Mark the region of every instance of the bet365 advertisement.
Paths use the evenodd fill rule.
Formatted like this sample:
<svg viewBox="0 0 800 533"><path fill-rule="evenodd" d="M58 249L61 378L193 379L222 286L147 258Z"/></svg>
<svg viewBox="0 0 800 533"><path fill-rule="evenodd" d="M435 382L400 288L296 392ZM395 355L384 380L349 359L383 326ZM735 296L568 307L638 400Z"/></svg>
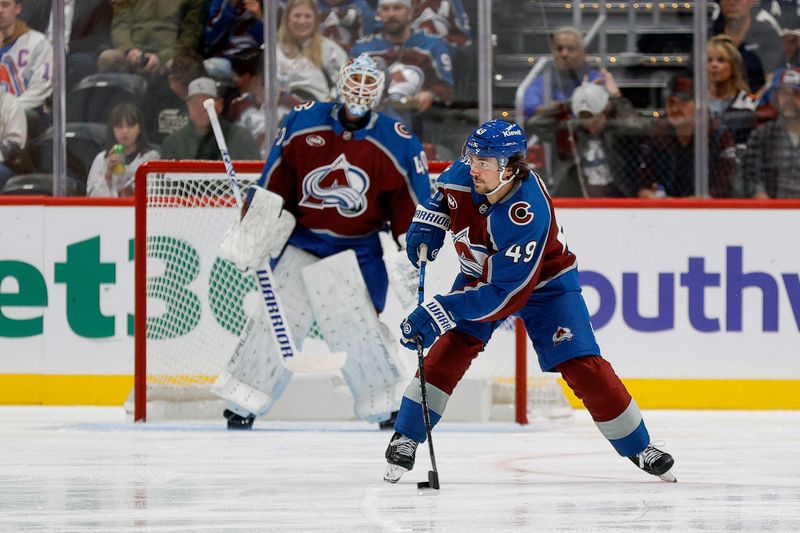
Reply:
<svg viewBox="0 0 800 533"><path fill-rule="evenodd" d="M590 208L559 208L558 221L563 227L567 245L577 255L583 290L603 354L625 380L777 380L785 383L800 379L800 245L793 233L800 225L800 209ZM132 205L0 205L0 381L7 385L2 403L12 403L23 376L116 376L115 388L129 388L133 365L133 250L134 218ZM72 404L81 399L81 391L71 391ZM700 398L689 406L706 407ZM49 382L39 381L37 386L46 387ZM668 399L658 407L670 407ZM56 394L50 401L60 403Z"/></svg>

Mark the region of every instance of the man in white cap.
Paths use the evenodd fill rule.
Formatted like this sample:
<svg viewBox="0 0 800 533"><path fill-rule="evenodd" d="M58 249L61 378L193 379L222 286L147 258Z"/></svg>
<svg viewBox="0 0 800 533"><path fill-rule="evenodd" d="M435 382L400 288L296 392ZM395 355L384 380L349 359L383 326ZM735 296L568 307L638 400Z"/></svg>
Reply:
<svg viewBox="0 0 800 533"><path fill-rule="evenodd" d="M569 101L572 120L559 122L548 132L542 131L540 136L554 144L556 153L551 178L551 189L554 196L577 197L615 197L634 196L636 192L634 182L635 164L637 160L637 146L643 137L645 122L636 115L631 103L616 91L613 96L609 91L617 88L609 76L605 86L595 82L586 81L576 88Z"/></svg>
<svg viewBox="0 0 800 533"><path fill-rule="evenodd" d="M186 103L190 121L187 125L165 138L160 152L164 159L187 159L220 160L221 156L211 128L210 120L203 104L206 99L215 98L217 113L221 113L223 106L222 98L218 98L216 84L211 78L201 77L189 82ZM220 116L220 123L232 160L260 160L261 156L257 143L251 134L246 130L229 122Z"/></svg>

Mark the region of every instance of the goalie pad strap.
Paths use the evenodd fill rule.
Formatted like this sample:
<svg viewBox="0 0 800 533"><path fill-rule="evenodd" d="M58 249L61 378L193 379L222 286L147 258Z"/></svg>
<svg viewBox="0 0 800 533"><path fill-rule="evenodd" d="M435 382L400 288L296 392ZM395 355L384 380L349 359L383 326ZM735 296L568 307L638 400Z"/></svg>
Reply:
<svg viewBox="0 0 800 533"><path fill-rule="evenodd" d="M446 214L437 211L431 210L422 205L417 205L412 221L413 222L424 224L436 227L444 231L449 230L451 222L450 216Z"/></svg>

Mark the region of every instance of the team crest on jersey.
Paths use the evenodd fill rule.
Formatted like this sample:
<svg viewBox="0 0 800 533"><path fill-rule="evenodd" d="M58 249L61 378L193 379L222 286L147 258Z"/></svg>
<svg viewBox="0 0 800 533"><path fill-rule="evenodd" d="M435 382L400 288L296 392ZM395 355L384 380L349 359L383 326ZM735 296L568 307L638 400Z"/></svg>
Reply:
<svg viewBox="0 0 800 533"><path fill-rule="evenodd" d="M312 100L307 100L307 101L297 104L292 108L296 111L300 111L304 110L309 109L314 105L314 101Z"/></svg>
<svg viewBox="0 0 800 533"><path fill-rule="evenodd" d="M531 207L529 203L520 200L512 205L509 210L509 214L511 221L515 224L520 226L528 224L533 220L534 216L531 211Z"/></svg>
<svg viewBox="0 0 800 533"><path fill-rule="evenodd" d="M397 134L401 137L407 139L411 139L413 135L406 127L405 125L400 122L395 122L394 127Z"/></svg>
<svg viewBox="0 0 800 533"><path fill-rule="evenodd" d="M370 185L369 177L364 170L349 163L344 154L340 154L333 163L319 167L311 171L303 178L302 187L303 196L298 205L316 209L335 208L343 217L356 217L364 213L367 208L367 203L366 193Z"/></svg>
<svg viewBox="0 0 800 533"><path fill-rule="evenodd" d="M561 326L557 328L557 329L552 338L554 346L558 345L564 341L571 341L574 337L574 336L570 329L566 327Z"/></svg>
<svg viewBox="0 0 800 533"><path fill-rule="evenodd" d="M454 197L450 194L448 194L447 197L448 206L451 210L453 209L457 209L458 205L458 204Z"/></svg>
<svg viewBox="0 0 800 533"><path fill-rule="evenodd" d="M486 247L478 244L471 243L468 233L469 229L468 227L454 235L454 247L461 266L461 271L465 274L476 278L480 278L483 272L484 265L488 257L488 251Z"/></svg>
<svg viewBox="0 0 800 533"><path fill-rule="evenodd" d="M478 209L479 213L482 215L483 215L488 211L488 207L490 207L486 204L481 204Z"/></svg>
<svg viewBox="0 0 800 533"><path fill-rule="evenodd" d="M327 143L322 136L316 135L309 135L305 138L305 142L310 146L315 147L319 147L323 146Z"/></svg>

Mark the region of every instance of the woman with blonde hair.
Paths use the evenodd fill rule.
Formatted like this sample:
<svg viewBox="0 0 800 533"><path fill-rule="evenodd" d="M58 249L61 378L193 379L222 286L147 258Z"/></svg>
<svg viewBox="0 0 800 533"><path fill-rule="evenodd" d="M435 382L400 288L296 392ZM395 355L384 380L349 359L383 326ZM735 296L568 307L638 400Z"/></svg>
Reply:
<svg viewBox="0 0 800 533"><path fill-rule="evenodd" d="M339 69L347 60L347 54L339 45L321 34L319 10L315 0L289 0L284 10L277 37L277 78L281 93L279 115L286 115L293 104L308 100L328 101L336 98L336 78Z"/></svg>
<svg viewBox="0 0 800 533"><path fill-rule="evenodd" d="M750 93L748 85L746 81L742 57L740 53L730 37L724 34L720 34L711 38L707 45L707 65L709 100L708 100L711 117L717 119L732 130L736 140L737 146L745 144L750 132L757 122L755 112L757 105L754 95Z"/></svg>

